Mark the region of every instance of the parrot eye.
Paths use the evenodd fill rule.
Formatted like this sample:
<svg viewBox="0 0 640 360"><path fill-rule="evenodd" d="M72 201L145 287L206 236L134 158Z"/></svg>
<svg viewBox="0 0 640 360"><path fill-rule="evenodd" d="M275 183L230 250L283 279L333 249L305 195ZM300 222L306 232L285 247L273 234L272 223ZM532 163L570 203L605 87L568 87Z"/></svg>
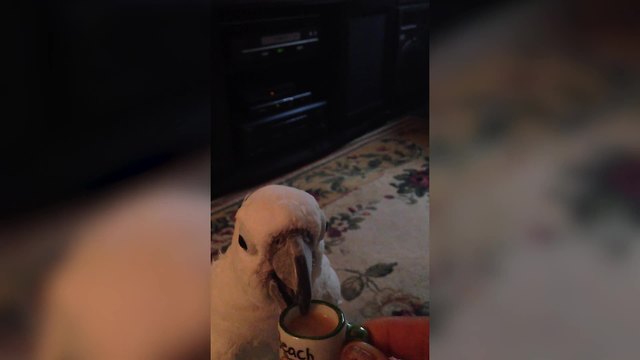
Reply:
<svg viewBox="0 0 640 360"><path fill-rule="evenodd" d="M238 241L240 246L241 246L246 252L248 248L246 242L242 236L243 235L239 235L239 239Z"/></svg>

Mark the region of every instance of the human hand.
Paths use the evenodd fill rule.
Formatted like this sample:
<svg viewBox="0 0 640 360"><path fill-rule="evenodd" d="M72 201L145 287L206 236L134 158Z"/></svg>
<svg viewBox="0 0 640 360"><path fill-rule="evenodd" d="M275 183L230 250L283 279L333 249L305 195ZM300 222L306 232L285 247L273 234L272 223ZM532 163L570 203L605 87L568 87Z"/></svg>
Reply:
<svg viewBox="0 0 640 360"><path fill-rule="evenodd" d="M343 349L340 360L388 360L390 357L405 360L429 360L429 317L383 317L366 321L363 325L368 331L370 339L370 344L360 341L349 342Z"/></svg>

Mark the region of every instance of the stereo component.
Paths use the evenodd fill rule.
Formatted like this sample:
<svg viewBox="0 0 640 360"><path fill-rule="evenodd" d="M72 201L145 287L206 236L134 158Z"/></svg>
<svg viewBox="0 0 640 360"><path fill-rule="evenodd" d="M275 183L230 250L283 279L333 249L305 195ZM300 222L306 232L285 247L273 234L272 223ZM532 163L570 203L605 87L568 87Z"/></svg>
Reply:
<svg viewBox="0 0 640 360"><path fill-rule="evenodd" d="M289 150L293 149L303 144L311 142L325 136L327 132L327 127L323 117L326 102L320 101L269 116L253 122L242 124L239 128L239 138L242 144L242 154L245 159L249 159L264 156L274 152Z"/></svg>
<svg viewBox="0 0 640 360"><path fill-rule="evenodd" d="M222 24L226 62L227 84L230 105L229 114L235 151L240 160L259 161L305 148L325 139L327 131L326 116L330 91L327 80L327 60L329 47L325 47L327 26L322 24L320 14L306 13L293 16L280 16L248 19L244 18L232 19Z"/></svg>

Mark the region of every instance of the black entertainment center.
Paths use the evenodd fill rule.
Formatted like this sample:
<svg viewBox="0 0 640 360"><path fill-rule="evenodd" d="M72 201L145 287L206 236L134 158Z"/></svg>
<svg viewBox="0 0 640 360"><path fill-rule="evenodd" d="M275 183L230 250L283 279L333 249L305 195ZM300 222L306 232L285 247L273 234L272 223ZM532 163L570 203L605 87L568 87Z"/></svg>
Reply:
<svg viewBox="0 0 640 360"><path fill-rule="evenodd" d="M212 193L213 197L267 180L321 156L359 135L398 115L427 106L428 58L427 1L376 0L372 1L232 1L219 3L214 7L212 56L213 62Z"/></svg>

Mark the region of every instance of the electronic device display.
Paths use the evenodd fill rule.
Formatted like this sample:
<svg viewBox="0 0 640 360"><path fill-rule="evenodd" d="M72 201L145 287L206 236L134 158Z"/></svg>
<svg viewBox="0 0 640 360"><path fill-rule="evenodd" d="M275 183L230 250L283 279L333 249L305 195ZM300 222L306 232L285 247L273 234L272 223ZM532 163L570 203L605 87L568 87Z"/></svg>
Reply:
<svg viewBox="0 0 640 360"><path fill-rule="evenodd" d="M318 26L299 24L296 22L279 31L260 29L268 25L255 26L251 32L239 33L231 38L229 44L229 55L234 61L238 61L240 65L256 65L256 63L268 63L286 60L296 60L315 55L322 38Z"/></svg>

